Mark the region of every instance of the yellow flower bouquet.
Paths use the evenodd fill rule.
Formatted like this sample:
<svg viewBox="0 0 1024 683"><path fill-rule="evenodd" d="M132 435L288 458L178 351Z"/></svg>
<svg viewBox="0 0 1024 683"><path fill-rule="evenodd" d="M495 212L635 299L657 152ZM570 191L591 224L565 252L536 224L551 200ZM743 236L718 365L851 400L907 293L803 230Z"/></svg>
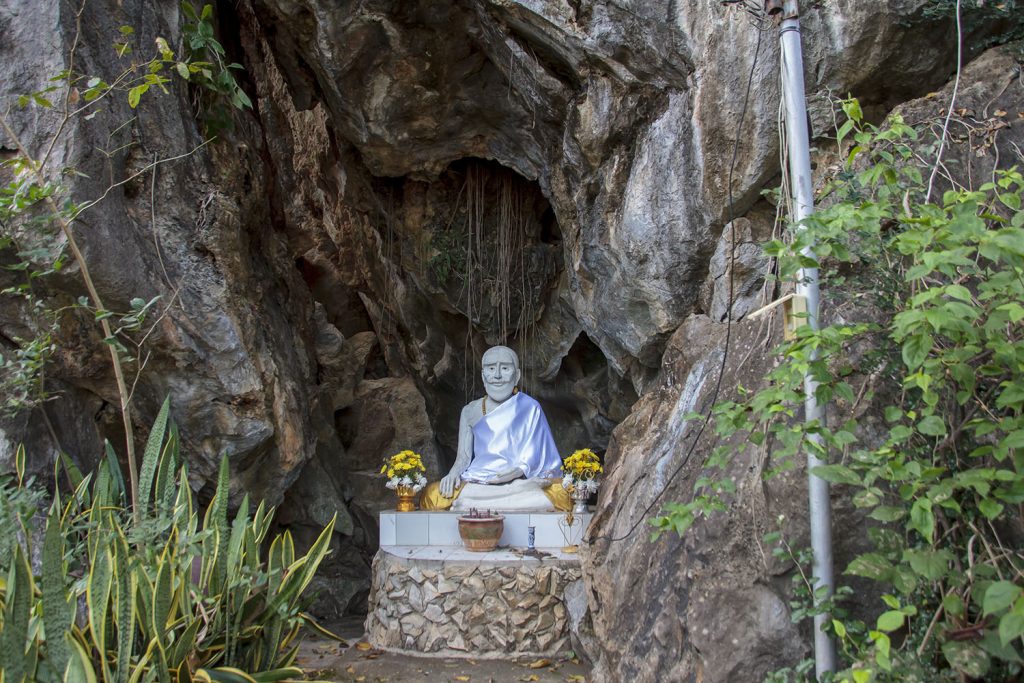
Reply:
<svg viewBox="0 0 1024 683"><path fill-rule="evenodd" d="M380 470L381 474L387 477L386 487L390 489L397 489L401 487L412 489L414 493L418 492L426 486L427 480L424 475L425 469L420 455L410 450L404 450L387 458Z"/></svg>
<svg viewBox="0 0 1024 683"><path fill-rule="evenodd" d="M576 451L564 460L561 468L564 473L562 483L564 488L588 494L595 493L600 485L596 478L604 471L599 458L592 450L584 448Z"/></svg>

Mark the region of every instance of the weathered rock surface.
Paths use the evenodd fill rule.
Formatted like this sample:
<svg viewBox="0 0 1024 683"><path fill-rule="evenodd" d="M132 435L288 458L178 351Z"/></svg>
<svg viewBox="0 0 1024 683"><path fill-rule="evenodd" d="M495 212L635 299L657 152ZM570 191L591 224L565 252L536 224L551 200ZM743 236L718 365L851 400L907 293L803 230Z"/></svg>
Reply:
<svg viewBox="0 0 1024 683"><path fill-rule="evenodd" d="M682 540L671 534L652 544L648 539L647 518L659 511L661 501L686 500L703 468L703 458L712 440L699 421L683 421L682 415L704 408L713 399L722 362L724 328L702 315L689 319L669 341L662 384L642 397L630 416L616 430L606 460L607 477L583 557L596 638L603 644L595 655L598 680L687 680L707 668L742 662L748 668L753 660L731 655L740 640L746 654L773 661L772 655L791 661L800 657L803 646L797 629L788 623L779 631L750 630L715 616L718 611L741 612L750 606L743 597L767 573L755 549L777 514L800 515L801 505L790 496L772 502L759 477L763 464L755 458L737 459L729 475L734 479L742 510L698 526ZM728 391L741 377L767 368L763 327L751 322L733 325L734 340L721 384ZM768 669L744 672L743 680L758 680ZM730 680L727 675L706 680ZM629 593L627 602L617 597ZM750 365L741 361L750 354Z"/></svg>
<svg viewBox="0 0 1024 683"><path fill-rule="evenodd" d="M208 146L192 105L197 93L177 81L131 110L122 96L106 100L102 116L73 119L46 165L82 171L64 178L71 197L84 202L137 172L84 216L77 233L108 309L125 311L131 298L162 296L132 404L142 432L169 393L197 490L208 486L222 452L232 460L233 490L283 504L281 521L310 533L337 511L336 557L355 558L330 570L340 587L331 609L346 610L368 586L368 558L377 543L372 512L388 493L365 474L390 451L415 446L440 474L453 456L459 408L480 392L476 362L485 347L505 339L522 350L526 389L543 401L563 452L585 445L604 450L617 423L599 532L620 533L637 521L684 449L677 404L707 400L731 280L736 318L758 306L761 262L747 241L761 239L771 223L758 192L777 172L777 55L774 33L756 31L747 15L711 1L668 3L542 0L394 1L246 0L218 5L219 35L254 106ZM614 633L597 671L668 677L708 660L723 626L696 598L731 593L772 620L781 590L761 585L756 562L721 572L761 529L749 520L745 526L703 530L698 552L639 551L631 544L593 547L592 604L598 633ZM806 77L813 94L852 92L880 111L943 83L955 57L951 23L923 19L924 0L894 0L888 3L821 2L805 12ZM103 437L120 444L114 382L91 312L67 309L54 336L58 351L46 375L59 398L36 412L0 425L0 463L25 439L37 466L63 448L84 464L94 462ZM66 66L77 22L66 4L30 11L18 0L0 0L0 79L4 112L15 94L37 90ZM146 55L158 36L181 46L182 18L175 7L128 0L86 3L74 68L109 78L129 64L109 48L122 24L134 26L137 54ZM11 112L10 123L36 154L59 123L57 113L32 107ZM39 281L40 292L60 308L84 293L74 266ZM783 645L772 636L747 638L734 660L771 655L757 671L795 655L802 645ZM29 310L0 306L0 342L6 351L34 331ZM765 347L748 327L747 362L730 368L726 388L763 369ZM660 646L643 666L638 638L652 632ZM774 505L746 473L752 505ZM831 123L830 107L811 111L816 128ZM641 620L624 605L659 606ZM748 74L754 75L746 115L740 123ZM667 493L678 495L689 468Z"/></svg>
<svg viewBox="0 0 1024 683"><path fill-rule="evenodd" d="M668 342L659 383L640 398L629 417L616 428L605 460L608 471L584 556L585 578L597 644L588 651L596 657L596 680L667 680L760 681L767 673L810 654L808 634L790 623L788 576L792 565L776 558L760 539L779 526L789 538L806 539L806 491L802 467L762 481L761 472L774 465L770 448L732 441L733 458L725 472L738 488L729 511L698 520L683 540L670 533L653 543L647 540L646 519L659 512L664 502L688 502L711 449L720 444L710 428L702 431L700 420L683 421L682 416L692 411L706 412L714 400L732 399L739 384L754 390L773 362L769 351L778 341L778 314L732 324L728 355L724 357L726 327L718 318L725 310L712 308L716 318L699 315L688 318ZM1020 68L1009 50L989 50L963 70L954 118L959 133L949 137L944 157L959 183L990 177L995 159L1012 157L1024 141L1024 124L1015 112L1024 111L1024 87L1015 81ZM849 497L834 490L833 523L837 572L842 572L853 555L866 550L865 519L849 504ZM878 443L884 418L868 399L851 406L838 399L833 402L829 419L839 424L852 417L865 443ZM843 289L823 291L825 319L879 321L883 314ZM939 133L953 87L950 83L936 94L901 105L895 110L914 126L931 122ZM848 356L856 396L882 392L878 376L863 372L856 348ZM747 312L756 277L737 286L737 315ZM820 156L818 174L825 177L837 169L827 155ZM716 300L722 284L709 276L704 296ZM752 228L746 218L737 220L737 237ZM941 173L936 180L936 192L948 188L949 179ZM726 269L712 261L711 276ZM860 611L867 607L858 600L848 607ZM736 251L737 267L749 256ZM918 143L927 149L932 141L923 137Z"/></svg>
<svg viewBox="0 0 1024 683"><path fill-rule="evenodd" d="M761 245L771 237L775 212L773 208L757 206L762 210L752 209L748 215L726 225L709 263L709 272L700 293L700 305L715 322L723 322L729 317L739 320L768 302L764 291L766 270L769 265L769 259L765 257Z"/></svg>
<svg viewBox="0 0 1024 683"><path fill-rule="evenodd" d="M606 459L608 472L583 556L591 617L599 647L587 653L595 658L595 679L651 681L669 680L758 681L775 669L795 663L809 652L804 633L789 621L790 562L777 559L762 541L764 535L781 527L790 539L806 538L805 476L801 467L761 480L766 468L779 466L771 459L770 448L754 447L738 440L728 444L736 451L724 472L737 488L729 511L698 520L682 540L672 532L650 542L648 521L667 502L689 502L698 477L720 473L704 469L708 453L720 443L712 428L702 429L702 421L682 419L690 411L706 412L714 401L733 398L737 384L750 385L772 368L771 347L778 342L779 317L773 314L755 321L732 324L728 354L724 355L726 326L701 315L690 317L670 339L659 385L641 398L631 415L616 429ZM835 529L854 528L848 511L836 510ZM837 567L852 550L837 538Z"/></svg>

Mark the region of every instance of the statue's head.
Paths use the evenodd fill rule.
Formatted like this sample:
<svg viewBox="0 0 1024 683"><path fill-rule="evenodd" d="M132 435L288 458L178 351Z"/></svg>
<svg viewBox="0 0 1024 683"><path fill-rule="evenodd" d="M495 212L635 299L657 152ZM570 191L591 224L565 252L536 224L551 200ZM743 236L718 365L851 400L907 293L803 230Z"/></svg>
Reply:
<svg viewBox="0 0 1024 683"><path fill-rule="evenodd" d="M504 346L496 346L487 350L482 356L482 377L487 395L492 400L496 402L503 402L512 395L521 377L518 357L512 349Z"/></svg>

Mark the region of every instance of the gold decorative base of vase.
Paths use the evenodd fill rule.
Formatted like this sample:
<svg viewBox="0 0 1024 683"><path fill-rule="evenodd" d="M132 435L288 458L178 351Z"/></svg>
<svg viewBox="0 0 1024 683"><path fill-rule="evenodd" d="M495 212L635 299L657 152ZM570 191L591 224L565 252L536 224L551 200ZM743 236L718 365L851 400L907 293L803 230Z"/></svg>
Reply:
<svg viewBox="0 0 1024 683"><path fill-rule="evenodd" d="M396 505L396 511L401 512L410 512L416 510L416 493L413 488L409 487L399 486L396 490L398 501Z"/></svg>
<svg viewBox="0 0 1024 683"><path fill-rule="evenodd" d="M573 544L569 543L572 536L572 527L575 521L575 510L571 509L565 513L564 520L560 521L559 524L567 544L561 548L562 552L569 554L576 553L580 550L578 544ZM565 526L562 526L563 521Z"/></svg>

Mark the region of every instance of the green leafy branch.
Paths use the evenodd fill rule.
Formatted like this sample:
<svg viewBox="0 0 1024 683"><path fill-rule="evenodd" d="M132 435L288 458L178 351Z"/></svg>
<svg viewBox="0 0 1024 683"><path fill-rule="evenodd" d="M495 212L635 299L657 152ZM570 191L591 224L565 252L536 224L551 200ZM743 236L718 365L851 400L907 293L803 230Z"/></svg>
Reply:
<svg viewBox="0 0 1024 683"><path fill-rule="evenodd" d="M827 206L809 219L791 243L769 242L765 252L778 259L782 276L791 279L800 267L819 267L831 303L872 316L873 322L841 322L815 332L806 327L778 349L780 362L756 392L740 388L737 399L714 405L711 421L722 445L712 450L690 502L670 504L652 523L657 533L684 532L701 517L727 510L733 493L723 470L743 448L764 448L770 457L766 477L797 465L794 456L812 452L825 463L813 472L832 483L874 524L866 531L874 549L853 559L844 573L878 582L883 605L870 625L843 614L839 604L830 605L831 624L847 666L836 679L854 681L947 680L1018 675L1024 662L1024 562L1021 506L1024 499L1024 177L1017 168L1000 169L980 188L947 190L940 202L928 203L918 160L918 133L895 115L881 128L865 122L855 99L841 103L847 120L836 133L846 161L823 191ZM835 427L800 421L804 373L819 381L818 401L834 400L851 416L858 404L880 413L883 430L866 431L851 419ZM816 598L808 585L794 593L807 604L793 609L794 619L809 617ZM805 558L786 544L785 553L800 570ZM818 259L808 259L800 250L813 242Z"/></svg>

